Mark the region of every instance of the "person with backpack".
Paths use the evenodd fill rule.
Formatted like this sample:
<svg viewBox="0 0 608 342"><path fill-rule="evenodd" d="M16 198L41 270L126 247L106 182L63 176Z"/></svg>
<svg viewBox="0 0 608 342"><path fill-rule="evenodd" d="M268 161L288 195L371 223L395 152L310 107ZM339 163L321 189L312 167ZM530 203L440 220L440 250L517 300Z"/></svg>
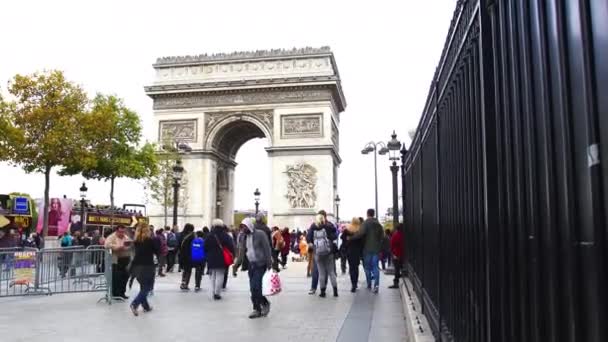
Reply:
<svg viewBox="0 0 608 342"><path fill-rule="evenodd" d="M334 297L338 297L337 277L335 268L334 247L333 241L337 239L337 236L335 228L327 222L323 214L317 214L315 221L311 226L308 232L307 239L309 243L313 245L314 258L319 273L320 291L321 289L320 297L326 297L326 289L328 277L330 278L333 289Z"/></svg>
<svg viewBox="0 0 608 342"><path fill-rule="evenodd" d="M65 278L71 266L73 254L66 251L61 252L58 257L60 274L62 278ZM62 249L72 247L74 243L74 239L67 230L60 238L60 245Z"/></svg>
<svg viewBox="0 0 608 342"><path fill-rule="evenodd" d="M193 266L191 257L192 251L192 242L195 238L194 231L194 226L188 222L184 227L184 229L181 233L181 243L179 251L179 267L183 270L182 275L182 281L180 287L181 290L190 291L189 287L188 287L192 271Z"/></svg>
<svg viewBox="0 0 608 342"><path fill-rule="evenodd" d="M228 267L232 264L232 260L227 260L228 255L224 255L227 253L231 253L229 258L233 258L235 254L235 250L232 238L226 231L223 221L219 219L215 219L212 223L212 228L204 244L207 261L207 266L210 272L211 286L214 300L219 300L222 298L220 294L222 290L224 280L224 276L227 271Z"/></svg>
<svg viewBox="0 0 608 342"><path fill-rule="evenodd" d="M167 245L167 262L166 273L172 273L175 263L179 245L176 233L172 231L169 226L165 226L165 233Z"/></svg>
<svg viewBox="0 0 608 342"><path fill-rule="evenodd" d="M199 292L201 289L201 282L204 271L206 259L206 255L204 245L203 232L198 230L195 234L195 238L192 240L191 247L191 263L195 270L195 292Z"/></svg>
<svg viewBox="0 0 608 342"><path fill-rule="evenodd" d="M270 311L271 304L263 294L262 287L262 280L266 271L271 269L272 264L271 247L266 233L262 230L257 230L252 219L246 217L241 223L240 227L246 235L239 246L239 255L246 259L248 263L248 270L251 299L253 306L253 311L249 316L250 319L256 319L262 317L266 317Z"/></svg>

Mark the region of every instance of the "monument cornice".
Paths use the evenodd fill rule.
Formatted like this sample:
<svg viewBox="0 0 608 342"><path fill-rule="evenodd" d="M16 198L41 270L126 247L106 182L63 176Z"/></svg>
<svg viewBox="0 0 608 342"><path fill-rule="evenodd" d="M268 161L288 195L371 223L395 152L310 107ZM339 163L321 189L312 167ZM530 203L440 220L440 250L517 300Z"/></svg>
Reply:
<svg viewBox="0 0 608 342"><path fill-rule="evenodd" d="M168 91L163 92L147 93L154 101L153 108L156 110L224 106L270 104L281 103L291 103L325 101L329 101L338 112L343 112L345 104L341 96L341 91L337 88L335 84L310 84L306 85L298 84L299 85L279 86L280 85L272 86L249 88L213 89L194 89L170 92Z"/></svg>
<svg viewBox="0 0 608 342"><path fill-rule="evenodd" d="M174 92L193 91L201 91L218 89L220 90L224 88L229 89L248 87L281 86L287 87L297 85L321 84L334 85L338 88L341 88L337 76L308 76L304 77L295 77L273 78L262 79L240 80L205 82L179 82L163 84L157 84L144 87L145 93L152 97L157 94L162 94Z"/></svg>
<svg viewBox="0 0 608 342"><path fill-rule="evenodd" d="M330 48L326 46L318 48L308 47L304 48L282 49L247 51L242 51L227 53L203 54L192 56L179 56L159 57L153 66L156 68L162 67L181 66L194 65L208 63L248 61L281 59L297 57L301 57L305 58L315 56L334 56Z"/></svg>
<svg viewBox="0 0 608 342"><path fill-rule="evenodd" d="M334 158L337 165L341 164L342 160L337 149L335 145L319 145L315 146L275 146L264 148L270 156L291 155L289 156L298 155L312 155L325 154L330 153Z"/></svg>

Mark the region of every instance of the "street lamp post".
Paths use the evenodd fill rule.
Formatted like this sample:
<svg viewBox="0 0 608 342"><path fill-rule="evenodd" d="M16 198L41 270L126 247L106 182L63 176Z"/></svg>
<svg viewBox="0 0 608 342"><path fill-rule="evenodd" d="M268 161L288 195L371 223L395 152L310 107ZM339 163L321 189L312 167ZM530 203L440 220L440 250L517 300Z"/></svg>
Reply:
<svg viewBox="0 0 608 342"><path fill-rule="evenodd" d="M374 173L375 179L374 177L375 183L375 214L378 218L378 188L377 165L377 154L383 155L390 151L383 142L379 142L375 143L373 141L366 144L361 153L365 155L371 152L374 152ZM377 148L380 147L380 150Z"/></svg>
<svg viewBox="0 0 608 342"><path fill-rule="evenodd" d="M401 157L401 172L402 192L402 196L401 194L402 200L403 220L405 226L406 220L406 186L405 188L406 182L406 170L405 168L406 158L408 151L405 146L404 142L400 151Z"/></svg>
<svg viewBox="0 0 608 342"><path fill-rule="evenodd" d="M80 218L81 224L81 231L86 232L85 226L86 222L85 217L86 194L88 190L86 186L85 182L83 182L82 185L79 190L80 190L81 204L81 220Z"/></svg>
<svg viewBox="0 0 608 342"><path fill-rule="evenodd" d="M397 165L396 161L400 159L399 155L401 147L401 144L399 140L397 140L397 136L395 132L391 136L392 139L387 143L387 148L388 146L390 160L392 160L392 165L389 167L392 173L393 197L393 208L392 212L393 216L393 229L395 229L399 223L399 212L398 195L398 191L397 174L399 170L399 166Z"/></svg>
<svg viewBox="0 0 608 342"><path fill-rule="evenodd" d="M173 173L173 186L174 190L173 199L173 226L177 225L178 207L178 199L180 183L179 183L182 177L184 169L181 160L177 159L175 164L172 169Z"/></svg>
<svg viewBox="0 0 608 342"><path fill-rule="evenodd" d="M258 188L257 187L254 193L255 205L255 214L257 215L259 212L260 196L261 194Z"/></svg>
<svg viewBox="0 0 608 342"><path fill-rule="evenodd" d="M340 200L341 200L338 194L336 194L336 196L334 200L335 201L336 209L336 223L339 227L340 222L339 215L339 210Z"/></svg>
<svg viewBox="0 0 608 342"><path fill-rule="evenodd" d="M173 198L173 226L177 226L178 204L179 190L180 186L180 182L182 178L184 170L180 157L179 156L172 168L173 174L173 191L174 189ZM186 143L176 140L171 143L172 144L166 143L160 147L164 150L180 153L180 152L184 152L188 153L192 151L192 148Z"/></svg>

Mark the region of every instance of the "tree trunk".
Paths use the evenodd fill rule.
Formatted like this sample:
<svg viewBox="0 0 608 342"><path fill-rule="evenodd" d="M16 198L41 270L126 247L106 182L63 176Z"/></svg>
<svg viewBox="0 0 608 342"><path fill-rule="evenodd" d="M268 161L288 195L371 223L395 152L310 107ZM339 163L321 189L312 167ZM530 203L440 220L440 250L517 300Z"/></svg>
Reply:
<svg viewBox="0 0 608 342"><path fill-rule="evenodd" d="M41 243L44 249L45 239L48 234L49 203L49 198L50 178L50 174L52 167L46 167L45 172L45 181L44 200L43 223L42 236Z"/></svg>
<svg viewBox="0 0 608 342"><path fill-rule="evenodd" d="M110 178L111 186L110 195L111 205L112 209L114 206L114 182L115 178L113 177Z"/></svg>
<svg viewBox="0 0 608 342"><path fill-rule="evenodd" d="M164 210L164 222L165 228L168 224L168 200L167 202L168 195L165 187L164 192L164 206L163 204Z"/></svg>
<svg viewBox="0 0 608 342"><path fill-rule="evenodd" d="M110 192L111 208L111 219L110 221L112 229L114 228L114 216L115 212L114 207L114 183L115 177L110 177L111 188Z"/></svg>

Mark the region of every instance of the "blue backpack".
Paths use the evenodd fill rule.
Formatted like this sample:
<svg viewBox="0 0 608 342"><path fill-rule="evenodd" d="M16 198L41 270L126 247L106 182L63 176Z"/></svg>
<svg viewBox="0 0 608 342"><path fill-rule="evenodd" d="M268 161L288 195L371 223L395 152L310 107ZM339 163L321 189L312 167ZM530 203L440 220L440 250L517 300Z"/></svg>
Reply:
<svg viewBox="0 0 608 342"><path fill-rule="evenodd" d="M204 247L204 240L201 238L196 237L198 238L193 239L191 246L191 261L194 262L200 262L204 261L206 257Z"/></svg>
<svg viewBox="0 0 608 342"><path fill-rule="evenodd" d="M72 246L72 238L69 236L64 236L61 240L61 247L68 247Z"/></svg>

